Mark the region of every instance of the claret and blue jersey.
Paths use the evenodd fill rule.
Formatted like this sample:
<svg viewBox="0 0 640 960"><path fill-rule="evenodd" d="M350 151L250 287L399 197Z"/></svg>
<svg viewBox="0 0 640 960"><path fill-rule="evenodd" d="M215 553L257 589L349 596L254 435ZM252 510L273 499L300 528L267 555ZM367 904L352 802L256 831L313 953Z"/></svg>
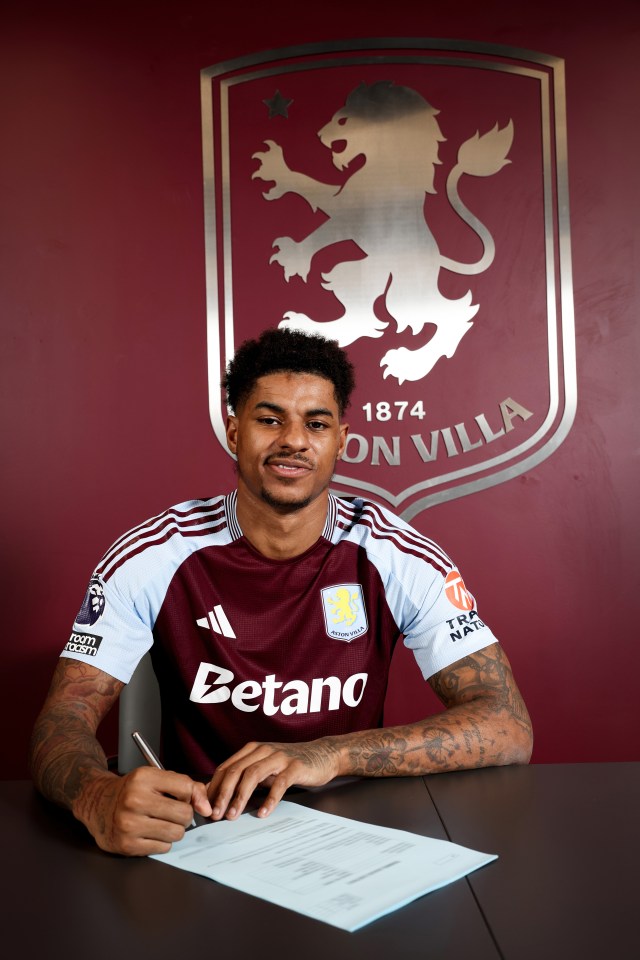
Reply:
<svg viewBox="0 0 640 960"><path fill-rule="evenodd" d="M425 678L496 640L478 616L475 603L450 559L438 546L379 505L359 498L347 501L330 495L324 533L306 553L284 561L266 558L251 545L237 523L236 493L182 503L128 532L113 545L97 566L63 655L85 661L126 683L144 653L150 649L162 695L164 765L208 778L217 764L251 740L290 742L378 727L381 723L391 656L399 638L411 649Z"/></svg>

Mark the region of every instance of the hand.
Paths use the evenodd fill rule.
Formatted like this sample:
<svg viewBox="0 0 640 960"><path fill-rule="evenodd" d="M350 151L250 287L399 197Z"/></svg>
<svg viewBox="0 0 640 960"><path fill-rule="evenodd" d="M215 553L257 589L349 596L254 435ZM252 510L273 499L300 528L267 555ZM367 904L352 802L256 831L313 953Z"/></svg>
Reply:
<svg viewBox="0 0 640 960"><path fill-rule="evenodd" d="M196 782L186 775L148 767L141 767L122 777L106 772L95 777L89 782L79 798L74 812L85 824L101 848L109 852L138 856L168 852L172 843L181 839L192 820L194 810L206 817L212 813L204 784Z"/></svg>
<svg viewBox="0 0 640 960"><path fill-rule="evenodd" d="M258 817L266 817L271 813L291 785L316 786L325 784L340 774L339 753L336 738L327 737L307 743L290 744L282 743L249 743L219 766L207 787L207 793L213 809L212 820L235 819L242 813L255 789L261 785L271 789L258 811Z"/></svg>

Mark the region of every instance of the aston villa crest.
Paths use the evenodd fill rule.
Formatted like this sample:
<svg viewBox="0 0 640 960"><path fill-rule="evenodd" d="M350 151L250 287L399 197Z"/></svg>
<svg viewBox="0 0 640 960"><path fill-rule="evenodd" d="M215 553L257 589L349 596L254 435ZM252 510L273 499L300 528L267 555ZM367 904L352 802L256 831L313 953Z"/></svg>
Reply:
<svg viewBox="0 0 640 960"><path fill-rule="evenodd" d="M225 414L218 382L238 343L272 325L319 333L346 347L356 367L357 389L348 416L351 435L333 489L347 493L364 491L412 517L433 503L472 493L531 469L557 447L571 427L576 403L568 226L562 62L522 51L445 41L386 40L274 51L204 70L202 79L207 258L210 411L214 430L223 447Z"/></svg>
<svg viewBox="0 0 640 960"><path fill-rule="evenodd" d="M357 584L339 584L332 587L322 589L321 593L326 633L333 638L348 642L366 633L368 626L365 604L361 586Z"/></svg>

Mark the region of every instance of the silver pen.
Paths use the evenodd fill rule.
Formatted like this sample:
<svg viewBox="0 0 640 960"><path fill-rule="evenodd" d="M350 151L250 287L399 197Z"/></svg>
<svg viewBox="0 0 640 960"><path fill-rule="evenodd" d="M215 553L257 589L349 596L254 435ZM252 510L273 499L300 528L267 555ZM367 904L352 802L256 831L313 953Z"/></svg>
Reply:
<svg viewBox="0 0 640 960"><path fill-rule="evenodd" d="M148 764L159 769L165 769L153 749L138 731L133 731L131 735L133 740ZM195 816L190 825L195 828L196 824Z"/></svg>

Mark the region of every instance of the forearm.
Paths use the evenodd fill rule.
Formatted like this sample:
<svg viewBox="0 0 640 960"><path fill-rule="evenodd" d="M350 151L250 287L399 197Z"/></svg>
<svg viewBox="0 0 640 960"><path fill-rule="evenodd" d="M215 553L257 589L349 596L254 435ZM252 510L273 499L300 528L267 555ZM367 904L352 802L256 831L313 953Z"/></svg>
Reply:
<svg viewBox="0 0 640 960"><path fill-rule="evenodd" d="M69 717L66 709L53 707L43 710L35 725L30 745L30 764L32 777L36 787L45 797L70 810L80 819L85 819L82 815L83 795L92 782L110 775L106 756L96 737L87 724L76 717Z"/></svg>
<svg viewBox="0 0 640 960"><path fill-rule="evenodd" d="M258 812L258 816L268 816L291 785L319 786L341 776L413 776L487 766L529 762L532 746L531 720L514 680L508 660L498 644L494 643L434 674L428 681L446 708L444 712L413 724L325 737L310 742L296 743L250 742L219 765L208 787L214 820L239 817L257 785L268 785L270 789Z"/></svg>
<svg viewBox="0 0 640 960"><path fill-rule="evenodd" d="M528 715L519 719L514 717L508 707L489 698L479 698L470 702L453 706L444 712L415 723L319 740L316 744L335 753L340 776L354 775L371 777L394 776L412 776L488 766L527 763L531 755L532 737Z"/></svg>
<svg viewBox="0 0 640 960"><path fill-rule="evenodd" d="M56 669L49 694L34 727L30 747L30 767L33 780L38 790L49 799L73 811L76 816L85 822L94 789L99 782L103 789L106 781L119 779L109 772L107 759L96 735L99 724L117 698L123 684L115 679L80 662L68 660L60 660Z"/></svg>
<svg viewBox="0 0 640 960"><path fill-rule="evenodd" d="M30 763L34 784L46 797L68 809L84 824L102 849L118 854L139 855L167 852L172 843L182 838L195 809L204 816L212 814L204 785L183 774L142 766L121 777L109 771L106 756L96 737L99 725L114 704L124 684L106 673L81 662L64 658L59 661L46 702L36 722L31 740Z"/></svg>
<svg viewBox="0 0 640 960"><path fill-rule="evenodd" d="M529 762L533 741L530 717L514 679L507 656L498 644L493 644L472 655L464 658L430 678L430 685L447 709L443 712L413 724L356 733L343 737L325 738L307 746L326 750L339 770L339 775L381 776L418 775L487 766Z"/></svg>

